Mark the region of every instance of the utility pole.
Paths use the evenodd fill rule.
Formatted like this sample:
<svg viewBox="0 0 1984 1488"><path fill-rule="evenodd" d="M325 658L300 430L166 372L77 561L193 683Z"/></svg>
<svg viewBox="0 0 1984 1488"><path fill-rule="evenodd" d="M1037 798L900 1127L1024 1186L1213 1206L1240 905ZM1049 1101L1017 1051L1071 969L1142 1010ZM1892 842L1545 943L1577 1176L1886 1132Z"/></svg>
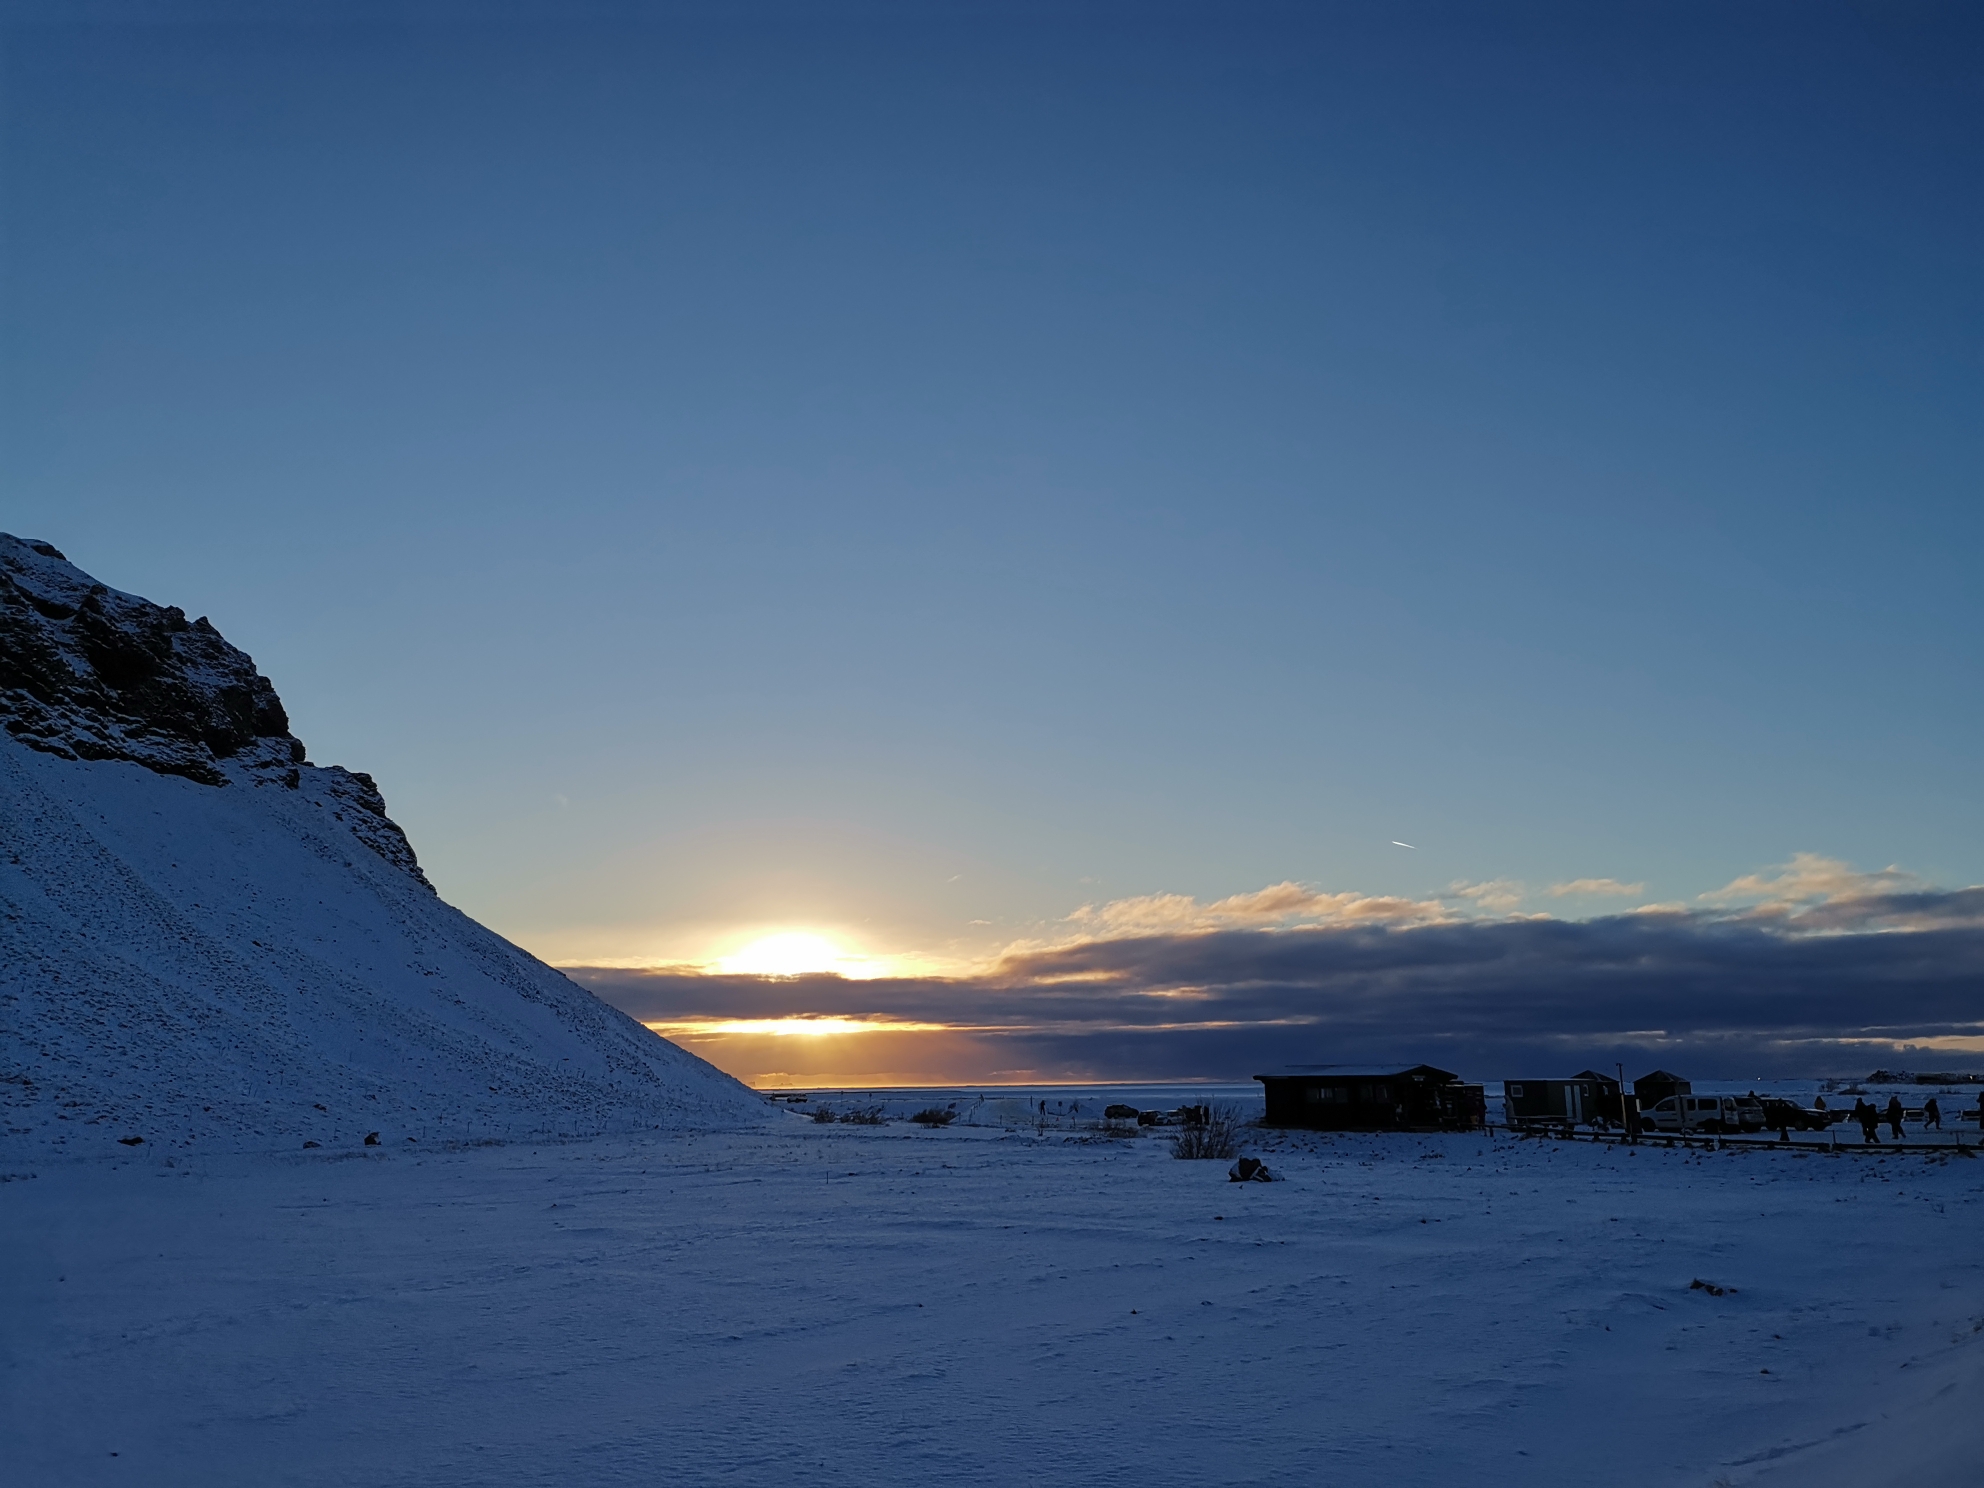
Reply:
<svg viewBox="0 0 1984 1488"><path fill-rule="evenodd" d="M1626 1102L1626 1088L1623 1076L1623 1063L1618 1061L1615 1065L1619 1078L1618 1085L1621 1108L1621 1119L1622 1133L1625 1139L1636 1144L1638 1133L1632 1129Z"/></svg>

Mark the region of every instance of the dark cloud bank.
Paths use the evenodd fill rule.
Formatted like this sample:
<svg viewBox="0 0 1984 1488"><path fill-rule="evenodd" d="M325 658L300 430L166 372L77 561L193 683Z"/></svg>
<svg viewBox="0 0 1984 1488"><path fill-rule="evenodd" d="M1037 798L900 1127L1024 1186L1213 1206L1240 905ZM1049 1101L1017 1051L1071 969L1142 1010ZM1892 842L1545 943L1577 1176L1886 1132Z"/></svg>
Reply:
<svg viewBox="0 0 1984 1488"><path fill-rule="evenodd" d="M1834 916L1802 916L1794 931L1754 914L1643 913L1579 921L1537 919L1378 928L1219 931L1100 940L1010 956L980 977L853 981L825 975L784 979L576 968L570 974L645 1022L822 1014L945 1023L967 1032L981 1070L1027 1071L1036 1079L1240 1078L1294 1063L1420 1058L1480 1079L1626 1062L1630 1071L1665 1063L1706 1078L1855 1073L1896 1060L1923 1068L1984 1068L1984 1055L1923 1041L1984 1035L1984 888L1860 901L1858 924L1904 922L1925 928L1879 931L1833 929ZM953 1035L862 1035L869 1039L949 1038Z"/></svg>

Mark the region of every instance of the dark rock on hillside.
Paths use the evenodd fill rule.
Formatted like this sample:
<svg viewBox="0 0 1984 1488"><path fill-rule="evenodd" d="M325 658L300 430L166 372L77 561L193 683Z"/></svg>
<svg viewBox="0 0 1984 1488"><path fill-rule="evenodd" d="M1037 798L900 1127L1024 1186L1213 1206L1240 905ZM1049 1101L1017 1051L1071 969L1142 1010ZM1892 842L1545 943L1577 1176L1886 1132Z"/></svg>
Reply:
<svg viewBox="0 0 1984 1488"><path fill-rule="evenodd" d="M111 589L74 566L53 545L0 533L0 727L26 746L68 759L124 761L217 788L235 781L297 789L306 754L271 683L258 672L251 657L227 642L204 616L190 622L183 611ZM370 776L331 767L322 772L339 803L339 816L369 848L426 883L403 832L386 814L384 800Z"/></svg>
<svg viewBox="0 0 1984 1488"><path fill-rule="evenodd" d="M227 783L216 763L250 753L258 764L286 767L304 757L273 686L257 672L251 658L225 641L205 617L189 622L183 611L111 590L74 567L53 546L0 534L0 715L8 732L32 747L70 758L126 760L216 787Z"/></svg>

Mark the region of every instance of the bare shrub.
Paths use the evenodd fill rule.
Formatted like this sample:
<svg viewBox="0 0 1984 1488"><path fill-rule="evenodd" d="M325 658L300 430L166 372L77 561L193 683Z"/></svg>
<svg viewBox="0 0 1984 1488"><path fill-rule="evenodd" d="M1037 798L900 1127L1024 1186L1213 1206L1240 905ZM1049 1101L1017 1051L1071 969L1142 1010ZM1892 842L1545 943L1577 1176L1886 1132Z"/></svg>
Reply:
<svg viewBox="0 0 1984 1488"><path fill-rule="evenodd" d="M945 1126L956 1120L957 1112L951 1109L932 1107L915 1112L911 1119L915 1122L929 1128L936 1128Z"/></svg>
<svg viewBox="0 0 1984 1488"><path fill-rule="evenodd" d="M818 1124L828 1124L836 1121L836 1116L831 1108L823 1106L811 1110L810 1115L812 1120Z"/></svg>
<svg viewBox="0 0 1984 1488"><path fill-rule="evenodd" d="M842 1114L839 1118L842 1123L873 1126L885 1124L884 1108L879 1105L867 1107L859 1107Z"/></svg>
<svg viewBox="0 0 1984 1488"><path fill-rule="evenodd" d="M1214 1104L1204 1108L1206 1119L1183 1126L1172 1140L1173 1156L1180 1159L1232 1159L1238 1155L1239 1133L1242 1117L1238 1107L1230 1104Z"/></svg>

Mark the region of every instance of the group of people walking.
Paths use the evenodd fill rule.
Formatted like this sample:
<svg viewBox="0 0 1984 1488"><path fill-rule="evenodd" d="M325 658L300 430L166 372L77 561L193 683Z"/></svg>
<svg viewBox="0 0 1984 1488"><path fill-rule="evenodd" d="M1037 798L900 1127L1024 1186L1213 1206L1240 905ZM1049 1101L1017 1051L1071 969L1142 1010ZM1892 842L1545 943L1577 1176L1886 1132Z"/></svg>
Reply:
<svg viewBox="0 0 1984 1488"><path fill-rule="evenodd" d="M1862 1098L1857 1097L1851 1115L1863 1131L1863 1142L1877 1144L1881 1141L1879 1128L1885 1120L1894 1141L1904 1138L1904 1108L1899 1095L1891 1095L1885 1110ZM1925 1130L1942 1130L1942 1114L1938 1100L1932 1096L1925 1100L1922 1110L1922 1125ZM1980 1093L1978 1104L1980 1130L1984 1130L1984 1093ZM1820 1110L1824 1107L1823 1096L1818 1103Z"/></svg>

